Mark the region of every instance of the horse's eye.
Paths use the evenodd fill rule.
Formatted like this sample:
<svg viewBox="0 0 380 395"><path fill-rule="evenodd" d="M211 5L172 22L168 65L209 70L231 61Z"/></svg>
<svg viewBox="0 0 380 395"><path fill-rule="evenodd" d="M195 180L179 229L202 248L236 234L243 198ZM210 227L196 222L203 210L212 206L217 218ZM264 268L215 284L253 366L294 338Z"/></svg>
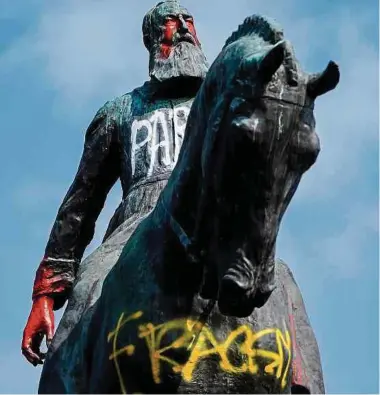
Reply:
<svg viewBox="0 0 380 395"><path fill-rule="evenodd" d="M312 132L313 130L313 129L310 124L306 123L303 123L300 125L300 129L304 132Z"/></svg>

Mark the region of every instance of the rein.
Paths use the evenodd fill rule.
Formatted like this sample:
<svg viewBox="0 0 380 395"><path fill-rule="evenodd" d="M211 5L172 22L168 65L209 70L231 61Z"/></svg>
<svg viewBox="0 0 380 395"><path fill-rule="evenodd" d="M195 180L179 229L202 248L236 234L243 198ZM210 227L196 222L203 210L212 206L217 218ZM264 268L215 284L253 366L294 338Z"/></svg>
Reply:
<svg viewBox="0 0 380 395"><path fill-rule="evenodd" d="M173 216L170 212L165 203L163 198L161 197L158 202L158 203L162 209L171 229L184 249L187 255L189 260L193 263L199 263L200 259L199 258L199 253L196 248L196 245L191 237L189 237L180 224Z"/></svg>

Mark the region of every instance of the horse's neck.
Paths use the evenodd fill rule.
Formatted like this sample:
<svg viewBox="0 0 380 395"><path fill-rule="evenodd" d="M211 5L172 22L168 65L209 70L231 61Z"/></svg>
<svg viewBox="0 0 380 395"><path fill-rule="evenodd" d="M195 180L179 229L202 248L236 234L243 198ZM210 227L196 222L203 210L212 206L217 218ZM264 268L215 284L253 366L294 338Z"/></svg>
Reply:
<svg viewBox="0 0 380 395"><path fill-rule="evenodd" d="M193 239L198 215L198 207L200 198L201 184L201 172L199 167L197 166L200 161L199 156L195 155L193 150L186 146L182 146L182 151L179 160L171 176L165 189L162 194L161 199L168 213L171 224L172 230L179 236L178 232L189 239ZM186 132L192 133L192 129ZM196 136L191 137L196 138Z"/></svg>
<svg viewBox="0 0 380 395"><path fill-rule="evenodd" d="M199 289L202 279L202 269L196 259L191 259L197 255L196 248L193 248L194 233L198 216L198 209L200 193L201 172L197 166L200 161L200 155L190 145L197 142L197 137L194 133L189 139L190 141L185 141L177 164L167 184L158 201L153 217L156 230L152 230L160 240L160 250L159 269L164 287L169 294L181 295L190 301ZM190 134L194 130L188 130Z"/></svg>
<svg viewBox="0 0 380 395"><path fill-rule="evenodd" d="M183 215L177 220L165 205L164 200L160 199L151 217L147 234L145 238L153 241L151 246L147 245L146 251L151 269L155 274L155 278L164 296L167 297L176 304L181 302L191 305L191 301L193 297L197 292L200 286L201 278L201 269L192 263L188 258L188 253L181 237L181 232L184 232L182 225Z"/></svg>

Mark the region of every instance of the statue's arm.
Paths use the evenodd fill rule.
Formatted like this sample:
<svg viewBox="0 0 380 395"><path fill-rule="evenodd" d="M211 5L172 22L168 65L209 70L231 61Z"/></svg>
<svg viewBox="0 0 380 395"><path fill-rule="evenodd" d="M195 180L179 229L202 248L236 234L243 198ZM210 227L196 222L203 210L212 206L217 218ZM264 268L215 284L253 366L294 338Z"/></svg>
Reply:
<svg viewBox="0 0 380 395"><path fill-rule="evenodd" d="M108 103L99 110L86 132L84 148L82 156L76 176L60 207L47 244L44 257L37 271L33 291L33 300L43 295L54 299L54 309L58 309L63 306L74 281L77 269L85 249L94 236L95 223L103 207L108 193L120 175L120 160L117 133L117 126L114 118L111 104Z"/></svg>
<svg viewBox="0 0 380 395"><path fill-rule="evenodd" d="M291 393L309 393L316 394L325 392L321 361L319 350L314 332L309 320L301 293L292 273L288 267L284 265L285 269L285 278L284 285L288 296L289 310L290 332L292 340L292 352L293 356L292 369L292 384Z"/></svg>

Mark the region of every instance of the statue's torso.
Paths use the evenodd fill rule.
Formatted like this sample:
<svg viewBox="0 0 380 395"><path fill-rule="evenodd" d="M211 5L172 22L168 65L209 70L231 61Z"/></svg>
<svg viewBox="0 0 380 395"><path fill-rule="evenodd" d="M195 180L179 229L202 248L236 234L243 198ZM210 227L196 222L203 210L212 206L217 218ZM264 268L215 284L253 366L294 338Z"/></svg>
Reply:
<svg viewBox="0 0 380 395"><path fill-rule="evenodd" d="M131 178L131 182L128 191L140 183L154 179L164 174L171 173L177 160L181 146L186 126L187 119L193 99L183 98L172 100L158 99L153 102L144 102L137 97L131 104L130 110L122 120L120 128L119 138L124 154L122 158L123 162L123 169Z"/></svg>
<svg viewBox="0 0 380 395"><path fill-rule="evenodd" d="M134 214L142 215L154 208L158 197L165 185L177 161L184 135L187 120L194 98L187 96L169 99L152 93L148 83L142 87L135 90L131 93L119 98L116 105L117 137L121 159L121 182L123 193L123 200L113 219L112 230Z"/></svg>

